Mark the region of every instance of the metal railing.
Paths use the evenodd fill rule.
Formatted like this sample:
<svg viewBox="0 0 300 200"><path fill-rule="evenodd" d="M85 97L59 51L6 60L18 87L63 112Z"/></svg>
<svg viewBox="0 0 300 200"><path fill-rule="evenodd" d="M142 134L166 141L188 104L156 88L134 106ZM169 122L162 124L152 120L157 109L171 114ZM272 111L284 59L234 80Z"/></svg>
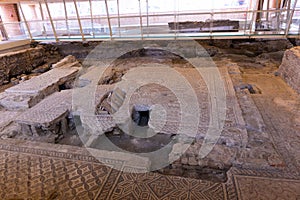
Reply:
<svg viewBox="0 0 300 200"><path fill-rule="evenodd" d="M120 14L119 10L116 14L111 14L108 7L107 0L105 0L105 5L106 15L94 15L90 0L90 13L85 16L80 16L78 9L76 0L73 0L76 12L76 17L69 17L65 6L65 14L64 18L53 18L46 0L44 2L48 16L44 16L42 12L42 20L27 20L20 3L19 7L23 18L23 22L13 23L2 23L10 39L18 39L53 40L57 41L68 40L137 40L160 39L182 39L186 38L203 39L211 39L215 38L224 39L247 38L284 38L288 37L299 38L300 32L300 8L296 8L297 0L290 8L280 9L256 10L236 10L214 11L190 12L149 13L149 11L142 13L140 1L137 1L140 9L138 13L128 15ZM209 20L212 22L221 19L227 19L239 21L239 28L234 31L228 30L216 31L212 28L205 31L183 31L178 28L172 29L168 26L168 22L202 21ZM258 14L262 17L257 21Z"/></svg>

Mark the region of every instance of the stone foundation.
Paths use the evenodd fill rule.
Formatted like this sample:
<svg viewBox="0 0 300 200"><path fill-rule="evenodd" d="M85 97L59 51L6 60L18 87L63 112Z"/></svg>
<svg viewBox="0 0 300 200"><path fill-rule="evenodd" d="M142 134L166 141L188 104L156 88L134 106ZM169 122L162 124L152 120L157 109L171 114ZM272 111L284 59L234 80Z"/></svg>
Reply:
<svg viewBox="0 0 300 200"><path fill-rule="evenodd" d="M43 47L39 46L40 47L26 49L24 50L4 54L0 55L0 85L2 85L9 82L10 77L12 77L31 72L33 69L44 63L45 63L47 58L45 49Z"/></svg>
<svg viewBox="0 0 300 200"><path fill-rule="evenodd" d="M300 94L300 47L294 47L294 48L287 50L286 51L283 58L282 63L279 68L279 72L281 76L296 92Z"/></svg>

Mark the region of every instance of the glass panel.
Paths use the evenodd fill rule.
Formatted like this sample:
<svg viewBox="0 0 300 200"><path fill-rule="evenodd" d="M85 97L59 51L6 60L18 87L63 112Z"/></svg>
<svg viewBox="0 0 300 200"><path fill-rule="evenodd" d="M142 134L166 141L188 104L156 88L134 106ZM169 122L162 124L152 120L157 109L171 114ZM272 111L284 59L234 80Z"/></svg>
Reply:
<svg viewBox="0 0 300 200"><path fill-rule="evenodd" d="M65 18L64 7L65 6L61 3L48 3L49 11L50 9L51 16L53 20L57 19L61 19Z"/></svg>
<svg viewBox="0 0 300 200"><path fill-rule="evenodd" d="M274 10L275 11L266 12L268 11L263 12L259 12L261 16L261 20L256 23L256 31L263 31L264 34L279 34L284 33L285 29L286 29L287 15L286 16L287 12L286 11Z"/></svg>
<svg viewBox="0 0 300 200"><path fill-rule="evenodd" d="M43 27L44 23L41 21L33 21L35 22L28 21L28 26L29 26L32 37L39 37L45 35L46 33L45 34L44 29Z"/></svg>
<svg viewBox="0 0 300 200"><path fill-rule="evenodd" d="M292 34L299 34L300 30L300 8L299 10L295 10L292 20L290 27L289 33Z"/></svg>
<svg viewBox="0 0 300 200"><path fill-rule="evenodd" d="M24 23L20 23L16 22L17 23L4 23L4 27L7 33L9 39L22 39L27 38L27 36L25 30L26 28Z"/></svg>
<svg viewBox="0 0 300 200"><path fill-rule="evenodd" d="M265 1L262 6L263 11L255 11L257 0L191 0L187 1L179 0L119 0L119 15L117 0L107 0L110 21L113 37L148 37L154 36L171 37L180 34L182 35L187 34L196 37L200 35L219 34L230 32L233 34L285 34L288 27L290 35L299 33L300 13L300 1L297 2L296 9L292 18L290 18L295 0L291 0L290 5L286 2L280 10L273 1ZM88 38L101 37L106 38L110 38L110 31L107 17L105 0L91 0L92 9L88 0L81 0L76 2L81 23L84 35ZM48 3L54 26L58 36L63 38L75 36L80 38L81 36L76 10L73 1L66 2L67 15L68 19L66 19L64 3L60 1L56 1ZM39 3L33 1L29 2L21 3L32 36L36 38L53 38L54 36L48 13L45 4L41 2L42 8ZM22 15L20 15L22 23L6 21L3 22L8 35L15 38L22 37L28 37L27 30ZM91 9L93 14L93 19L91 19ZM142 18L142 28L140 27ZM291 23L289 27L289 20Z"/></svg>

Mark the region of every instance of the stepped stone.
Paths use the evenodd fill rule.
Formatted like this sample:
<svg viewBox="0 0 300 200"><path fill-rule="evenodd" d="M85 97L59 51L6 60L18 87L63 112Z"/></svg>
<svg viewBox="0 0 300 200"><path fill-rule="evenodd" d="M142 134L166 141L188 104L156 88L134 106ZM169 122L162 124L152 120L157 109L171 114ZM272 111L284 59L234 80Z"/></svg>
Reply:
<svg viewBox="0 0 300 200"><path fill-rule="evenodd" d="M13 122L13 121L17 116L18 114L19 116L20 112L12 111L0 111L0 116L2 116L4 117L0 117L0 131L2 130L12 122Z"/></svg>
<svg viewBox="0 0 300 200"><path fill-rule="evenodd" d="M80 117L82 125L87 133L100 135L108 131L111 131L116 125L111 115L108 114L107 110L103 110L105 109L102 104L106 99L107 98L114 87L113 85L99 85L96 90L95 93L95 107L96 115L94 116L87 116L83 114ZM94 130L97 130L97 133L94 132ZM76 115L76 112L72 114Z"/></svg>
<svg viewBox="0 0 300 200"><path fill-rule="evenodd" d="M20 84L5 90L5 92L10 93L16 93L33 94L37 94L43 92L47 92L45 91L51 87L56 86L57 86L64 83L70 79L70 76L74 76L79 69L77 68L57 68L38 76L33 78Z"/></svg>
<svg viewBox="0 0 300 200"><path fill-rule="evenodd" d="M49 134L61 135L67 132L67 117L71 109L72 101L72 90L65 90L63 91L55 93L46 98L36 105L23 113L16 118L15 121L17 123L21 126L22 133L29 135L36 136L50 135Z"/></svg>
<svg viewBox="0 0 300 200"><path fill-rule="evenodd" d="M95 102L96 106L99 106L102 101L113 91L114 87L114 85L99 85L96 90L95 98Z"/></svg>
<svg viewBox="0 0 300 200"><path fill-rule="evenodd" d="M70 85L74 81L79 70L78 63L74 61L74 63L67 64L63 67L56 68L49 71L39 76L35 77L20 84L12 87L6 90L3 96L0 100L0 104L7 109L11 110L16 109L24 109L32 107L44 98L49 95L59 90L60 85ZM75 65L77 67L71 67Z"/></svg>
<svg viewBox="0 0 300 200"><path fill-rule="evenodd" d="M101 135L105 133L106 132L112 131L113 129L116 125L112 117L113 116L111 116L107 114L103 114L103 115L92 116L88 116L82 115L80 116L82 123L82 124L85 129L86 133L90 134L91 135ZM95 132L96 131L98 132Z"/></svg>
<svg viewBox="0 0 300 200"><path fill-rule="evenodd" d="M64 66L67 64L77 62L76 58L74 56L70 55L68 56L67 56L60 61L55 64L52 65L52 68L56 68Z"/></svg>

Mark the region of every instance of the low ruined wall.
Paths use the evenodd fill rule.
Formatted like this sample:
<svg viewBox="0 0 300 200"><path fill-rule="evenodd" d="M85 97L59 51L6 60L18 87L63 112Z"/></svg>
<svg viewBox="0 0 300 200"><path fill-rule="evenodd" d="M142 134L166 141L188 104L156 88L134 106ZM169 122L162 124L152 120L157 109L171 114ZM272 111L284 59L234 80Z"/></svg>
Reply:
<svg viewBox="0 0 300 200"><path fill-rule="evenodd" d="M281 76L294 90L300 94L300 46L298 46L291 49L287 50L286 51L283 58L282 63L279 68L279 72Z"/></svg>
<svg viewBox="0 0 300 200"><path fill-rule="evenodd" d="M9 82L10 77L12 77L26 73L30 72L31 71L38 66L43 64L47 59L46 52L44 48L40 46L39 47L22 50L9 53L1 54L0 57L0 85L2 85L8 82Z"/></svg>

